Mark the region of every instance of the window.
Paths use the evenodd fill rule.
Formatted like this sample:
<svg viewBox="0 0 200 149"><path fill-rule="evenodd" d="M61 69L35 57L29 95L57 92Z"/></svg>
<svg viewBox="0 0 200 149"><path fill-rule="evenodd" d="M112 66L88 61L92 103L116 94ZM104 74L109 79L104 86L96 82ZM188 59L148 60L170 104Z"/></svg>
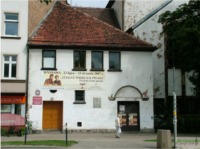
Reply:
<svg viewBox="0 0 200 149"><path fill-rule="evenodd" d="M6 78L11 79L16 78L17 63L17 56L11 55L13 56L9 55L5 55L4 58L4 78Z"/></svg>
<svg viewBox="0 0 200 149"><path fill-rule="evenodd" d="M121 62L120 58L121 60L120 53L121 52L109 52L109 70L112 70L116 71L114 70L120 71L121 69L121 63L120 60Z"/></svg>
<svg viewBox="0 0 200 149"><path fill-rule="evenodd" d="M11 113L11 104L1 104L1 113Z"/></svg>
<svg viewBox="0 0 200 149"><path fill-rule="evenodd" d="M15 104L15 114L21 115L21 104Z"/></svg>
<svg viewBox="0 0 200 149"><path fill-rule="evenodd" d="M86 52L84 51L74 51L74 70L86 70Z"/></svg>
<svg viewBox="0 0 200 149"><path fill-rule="evenodd" d="M16 13L5 13L5 35L16 36L18 36L18 14Z"/></svg>
<svg viewBox="0 0 200 149"><path fill-rule="evenodd" d="M54 69L52 70L56 69L56 51L54 50L43 50L43 67L42 65L43 68L41 69Z"/></svg>
<svg viewBox="0 0 200 149"><path fill-rule="evenodd" d="M85 104L85 91L80 90L76 90L75 93L75 102L73 103L79 103L77 104L81 103L79 104Z"/></svg>
<svg viewBox="0 0 200 149"><path fill-rule="evenodd" d="M92 51L92 70L103 70L103 52L101 51Z"/></svg>

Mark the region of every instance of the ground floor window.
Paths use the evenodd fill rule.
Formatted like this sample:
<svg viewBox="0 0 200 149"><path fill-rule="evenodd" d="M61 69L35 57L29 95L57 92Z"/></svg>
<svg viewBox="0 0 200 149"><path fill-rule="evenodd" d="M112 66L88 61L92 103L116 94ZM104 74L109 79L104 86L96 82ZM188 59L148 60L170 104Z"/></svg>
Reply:
<svg viewBox="0 0 200 149"><path fill-rule="evenodd" d="M1 104L1 113L11 113L11 104Z"/></svg>
<svg viewBox="0 0 200 149"><path fill-rule="evenodd" d="M85 104L85 91L81 90L75 90L75 102L73 103L84 104Z"/></svg>
<svg viewBox="0 0 200 149"><path fill-rule="evenodd" d="M21 115L21 105L19 104L15 104L15 114Z"/></svg>

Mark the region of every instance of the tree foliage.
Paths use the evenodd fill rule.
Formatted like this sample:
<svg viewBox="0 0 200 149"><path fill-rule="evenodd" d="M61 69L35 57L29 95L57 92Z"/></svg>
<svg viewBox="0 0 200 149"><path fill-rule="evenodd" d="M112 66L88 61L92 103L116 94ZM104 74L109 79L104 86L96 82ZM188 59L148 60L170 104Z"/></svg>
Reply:
<svg viewBox="0 0 200 149"><path fill-rule="evenodd" d="M198 0L190 0L188 4L183 4L179 6L176 10L172 12L168 11L160 15L158 22L162 23L163 25L163 33L161 34L165 34L166 40L166 50L168 59L168 63L170 66L170 61L173 61L173 64L184 72L188 72L192 71L193 73L194 74L190 77L190 81L192 82L195 87L194 89L194 93L198 96L200 95L200 1Z"/></svg>

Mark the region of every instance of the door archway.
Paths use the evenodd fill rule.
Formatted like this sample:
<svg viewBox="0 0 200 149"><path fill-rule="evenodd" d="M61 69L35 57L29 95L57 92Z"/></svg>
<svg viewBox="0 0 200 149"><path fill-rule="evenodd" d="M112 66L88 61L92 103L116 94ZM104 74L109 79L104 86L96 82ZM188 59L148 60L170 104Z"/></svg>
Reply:
<svg viewBox="0 0 200 149"><path fill-rule="evenodd" d="M124 86L118 89L116 92L114 97L117 98L126 98L139 99L143 99L143 96L140 90L137 88L133 86L129 85L125 86Z"/></svg>
<svg viewBox="0 0 200 149"><path fill-rule="evenodd" d="M129 85L121 87L117 90L114 96L114 99L117 100L117 110L119 117L120 115L120 119L122 126L122 130L125 131L136 131L140 130L140 112L139 114L140 108L139 104L140 106L139 100L144 98L140 90L134 86Z"/></svg>

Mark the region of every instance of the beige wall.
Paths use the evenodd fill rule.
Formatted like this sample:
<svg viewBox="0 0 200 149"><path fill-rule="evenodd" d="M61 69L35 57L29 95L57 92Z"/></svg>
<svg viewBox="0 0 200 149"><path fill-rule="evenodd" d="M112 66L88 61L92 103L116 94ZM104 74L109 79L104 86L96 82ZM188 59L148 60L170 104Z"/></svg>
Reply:
<svg viewBox="0 0 200 149"><path fill-rule="evenodd" d="M26 91L26 82L24 81L17 81L19 82L13 81L14 82L10 81L10 82L3 81L1 84L1 92L4 93L25 93Z"/></svg>
<svg viewBox="0 0 200 149"><path fill-rule="evenodd" d="M56 0L51 0L51 3L47 4L43 2L42 4L40 1L34 0L29 0L29 11L28 18L29 16L28 29L28 35L30 36L32 34L39 23L46 15L48 11L52 8Z"/></svg>

